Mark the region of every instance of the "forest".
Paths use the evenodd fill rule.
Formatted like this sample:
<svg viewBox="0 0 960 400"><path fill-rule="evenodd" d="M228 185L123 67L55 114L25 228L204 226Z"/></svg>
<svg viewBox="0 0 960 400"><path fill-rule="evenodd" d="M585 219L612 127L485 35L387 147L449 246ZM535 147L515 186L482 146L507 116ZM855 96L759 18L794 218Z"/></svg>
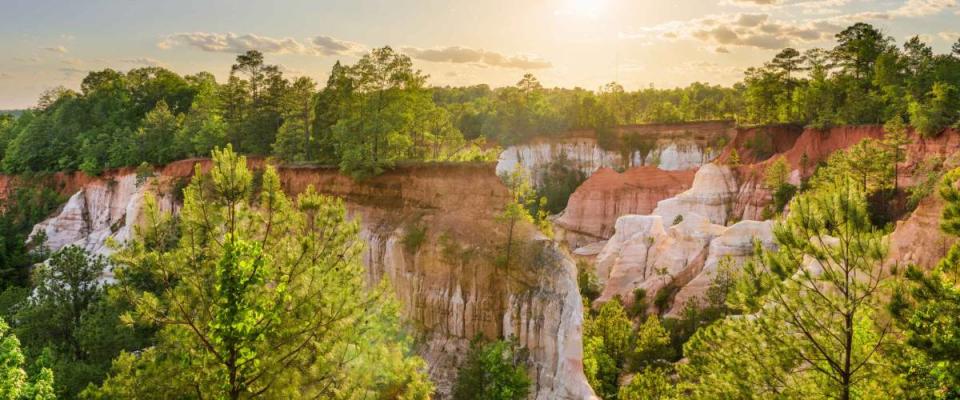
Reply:
<svg viewBox="0 0 960 400"><path fill-rule="evenodd" d="M776 250L760 249L743 268L725 267L702 303L687 307L677 319L662 316L663 295L593 304L600 291L596 276L582 264L577 278L586 313L583 331L584 374L602 399L959 399L960 388L960 245L954 245L933 271L883 264L889 251L884 240L895 224L882 205L897 196L911 196L895 177L908 126L928 138L960 125L960 40L948 54L937 54L917 36L901 44L870 24L855 23L836 35L834 48L782 49L769 63L746 70L742 81L729 87L697 83L681 88L627 91L615 81L596 89L544 87L533 74L524 74L514 86L434 87L408 56L389 47L372 49L351 66L336 62L322 86L307 77L289 77L256 50L238 54L225 83L206 72L184 76L160 67L91 71L77 90L59 88L46 92L29 111L0 115L0 172L20 177L0 208L0 399L292 398L429 399L435 388L387 286L366 287L359 224L348 217L343 201L308 190L295 197L284 193L274 166L256 174L247 168L246 157L265 157L287 165L332 166L360 181L408 163L496 161L499 147L579 129L594 129L598 136L617 126L646 123L733 120L740 126L786 124L817 128L866 124L885 124L888 138L864 142L832 156L798 186L788 184L781 164L767 171L766 185L775 194ZM123 166L141 170L193 157L211 157L216 167L184 184L179 215L164 212L148 197L145 225L109 259L70 246L52 253L39 237L27 242L32 228L66 201L50 184L52 173L80 171L93 176ZM476 338L465 358L452 393L454 399L523 399L532 391L523 348L509 338ZM549 236L548 213L558 213L584 177L564 165L555 165L539 181L557 183L534 188L518 176L504 177L513 197L502 219L531 222ZM932 194L946 203L940 226L949 234L960 237L960 171L937 174L917 196ZM104 285L99 278L109 264L116 281ZM813 258L822 272L812 275L806 265Z"/></svg>

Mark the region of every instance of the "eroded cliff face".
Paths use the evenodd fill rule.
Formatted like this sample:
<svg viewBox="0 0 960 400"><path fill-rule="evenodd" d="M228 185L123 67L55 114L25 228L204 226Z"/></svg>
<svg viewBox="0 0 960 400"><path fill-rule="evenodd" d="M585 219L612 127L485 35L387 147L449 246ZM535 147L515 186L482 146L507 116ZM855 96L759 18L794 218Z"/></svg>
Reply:
<svg viewBox="0 0 960 400"><path fill-rule="evenodd" d="M497 173L502 174L513 170L520 166L532 174L534 180L538 179L536 172L548 164L563 157L588 176L603 168L622 169L633 167L650 167L665 171L676 171L693 170L717 157L720 153L724 144L732 134L733 123L728 121L687 123L630 125L611 128L607 138L599 138L594 130L577 130L547 138L536 138L527 143L507 147L501 154L497 166ZM601 144L602 139L611 143Z"/></svg>
<svg viewBox="0 0 960 400"><path fill-rule="evenodd" d="M764 170L777 158L783 157L789 165L791 183L799 184L802 177L810 177L817 163L825 160L832 154L868 138L883 138L883 128L878 126L840 127L824 131L782 126L739 130L734 139L716 162L706 164L697 171L688 189L662 198L652 210L634 207L642 212L618 214L624 207L610 206L634 200L632 195L611 189L606 196L589 195L597 191L595 182L609 179L603 171L590 178L571 198L567 210L557 222L562 229L590 233L578 237L580 241L567 241L576 248L575 253L594 260L597 273L605 285L599 301L606 301L618 295L631 302L634 289L643 288L649 299L667 287L674 293L668 315L676 315L688 301L703 297L713 283L721 260L728 259L735 269L752 253L754 240L771 249L773 245L772 221L762 221L772 196L763 183ZM944 235L938 227L942 204L934 193L922 202L913 214L898 223L890 238L890 263L914 263L930 269L956 240ZM906 186L915 185L924 173L919 166L934 158L948 159L944 167L949 168L957 164L955 155L960 149L960 132L949 130L936 138L924 138L909 132L911 143L906 146L906 160L898 165L899 185ZM644 178L654 174L635 167L623 175L633 172L637 185L630 190L653 192L657 185ZM732 168L727 165L733 148L738 150L743 164ZM593 228L615 226L615 231ZM594 210L612 210L601 214Z"/></svg>
<svg viewBox="0 0 960 400"><path fill-rule="evenodd" d="M438 387L438 398L446 398L472 338L479 334L494 337L515 335L531 352L534 399L580 399L594 396L584 377L582 363L582 305L575 279L575 266L569 256L551 241L538 235L530 225L520 230L534 256L511 272L495 268L493 259L505 241L502 227L495 218L511 196L496 176L492 165L432 165L397 169L358 184L334 170L310 168L280 168L280 177L285 190L294 195L313 185L319 192L344 198L351 216L361 219L362 236L367 244L364 260L371 284L387 278L416 336L419 353L429 362L431 375ZM98 180L77 174L61 177L65 188L79 187L59 213L35 227L35 232L45 232L52 248L74 243L103 254L111 251L105 244L108 237L121 241L128 239L141 212L143 195L149 190L157 194L163 207L177 210L172 191L193 172L194 159L170 164L139 186L135 174L118 171ZM423 239L414 245L404 239L412 231L423 232ZM209 161L199 160L202 169L209 169ZM253 167L263 165L260 160L252 160Z"/></svg>
<svg viewBox="0 0 960 400"><path fill-rule="evenodd" d="M673 298L668 309L655 310L653 304L649 303L650 311L660 311L669 316L677 316L689 301L704 302L707 291L715 280L719 267L724 264L733 271L743 264L752 254L754 241L759 241L764 248L774 248L771 221L742 221L728 227L712 223L707 218L695 213L688 213L682 222L672 226L665 226L663 217L658 215L639 216L635 215L621 217L617 223L617 231L600 252L596 264L598 275L604 286L598 301L603 302L619 296L628 302L634 302L634 289L643 289L648 300L656 297L661 290L672 290Z"/></svg>
<svg viewBox="0 0 960 400"><path fill-rule="evenodd" d="M622 174L608 168L600 169L575 191L562 215L555 222L561 237L573 248L608 238L614 233L614 226L618 216L634 214L649 214L655 209L659 201L673 196L687 189L692 185L694 178L694 171L665 171L652 167L630 168Z"/></svg>

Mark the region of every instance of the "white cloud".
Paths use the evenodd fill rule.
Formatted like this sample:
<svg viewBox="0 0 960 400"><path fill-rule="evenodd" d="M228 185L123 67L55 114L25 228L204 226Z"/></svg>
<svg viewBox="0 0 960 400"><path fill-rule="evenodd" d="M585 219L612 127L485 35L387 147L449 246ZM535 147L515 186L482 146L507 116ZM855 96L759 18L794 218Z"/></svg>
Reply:
<svg viewBox="0 0 960 400"><path fill-rule="evenodd" d="M500 53L480 49L476 49L460 46L424 49L412 47L405 47L400 50L414 59L435 62L439 62L476 65L529 70L538 69L544 69L552 67L552 63L537 57L525 55L508 56Z"/></svg>
<svg viewBox="0 0 960 400"><path fill-rule="evenodd" d="M41 49L44 50L51 52L62 54L64 54L68 53L68 49L61 45L59 46L42 47Z"/></svg>
<svg viewBox="0 0 960 400"><path fill-rule="evenodd" d="M168 49L182 45L196 48L208 52L240 53L250 50L257 50L264 53L283 54L319 55L325 56L342 55L359 55L367 49L363 44L334 38L329 36L319 35L303 42L293 38L277 38L248 33L240 35L233 33L192 32L173 34L165 37L156 44L160 49Z"/></svg>
<svg viewBox="0 0 960 400"><path fill-rule="evenodd" d="M166 65L166 64L158 60L146 57L137 57L135 58L129 58L120 60L122 63L143 66L154 67L161 67Z"/></svg>
<svg viewBox="0 0 960 400"><path fill-rule="evenodd" d="M208 52L241 53L250 50L257 50L264 53L283 54L308 54L313 51L293 38L274 38L252 34L237 35L231 32L225 33L193 32L191 33L179 33L167 36L156 45L162 49L168 49L180 45L187 45Z"/></svg>
<svg viewBox="0 0 960 400"><path fill-rule="evenodd" d="M362 53L366 50L366 46L359 43L342 40L322 35L312 37L311 42L315 51L322 55L328 56L339 55L354 55Z"/></svg>
<svg viewBox="0 0 960 400"><path fill-rule="evenodd" d="M945 41L952 43L956 43L960 38L960 32L954 31L949 31L945 32L942 32L938 33L938 36Z"/></svg>
<svg viewBox="0 0 960 400"><path fill-rule="evenodd" d="M62 72L67 76L71 76L83 74L86 74L90 71L87 69L80 68L74 67L63 67L58 70Z"/></svg>
<svg viewBox="0 0 960 400"><path fill-rule="evenodd" d="M621 38L648 40L664 40L668 41L683 39L697 40L729 51L731 47L750 47L764 49L777 49L790 46L796 46L828 40L842 28L839 24L826 20L790 21L770 19L769 14L738 13L713 15L688 21L672 21L657 26L645 28L632 33L621 34Z"/></svg>
<svg viewBox="0 0 960 400"><path fill-rule="evenodd" d="M958 6L957 0L908 0L902 6L890 12L893 16L911 17L920 17L938 14L943 11Z"/></svg>

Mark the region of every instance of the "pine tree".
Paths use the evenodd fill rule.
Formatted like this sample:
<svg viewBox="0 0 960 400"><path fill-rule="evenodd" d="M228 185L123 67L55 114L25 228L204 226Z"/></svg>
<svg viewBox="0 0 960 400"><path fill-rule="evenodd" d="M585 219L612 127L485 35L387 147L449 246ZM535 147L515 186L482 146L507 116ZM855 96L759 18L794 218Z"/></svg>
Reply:
<svg viewBox="0 0 960 400"><path fill-rule="evenodd" d="M790 215L773 230L779 249L763 253L756 263L746 266L730 301L742 312L753 314L739 319L729 319L700 331L685 347L690 363L682 369L692 381L696 398L834 397L847 400L857 396L877 395L877 387L892 374L881 350L891 342L891 325L882 315L880 281L886 276L883 263L886 252L884 233L871 224L859 177L848 177L802 194L792 201Z"/></svg>
<svg viewBox="0 0 960 400"><path fill-rule="evenodd" d="M396 305L389 300L384 283L371 288L364 283L364 270L359 258L363 247L358 235L359 223L347 219L342 201L317 194L311 188L292 200L281 191L278 173L270 166L263 172L262 189L254 194L252 174L245 159L229 149L213 152L214 164L209 176L198 169L192 183L185 189L178 243L165 235L170 217L157 213L155 200L147 200L147 224L139 238L117 256L119 292L137 306L127 321L160 326L156 345L139 358L142 367L117 366L116 375L107 380L102 393L139 393L162 388L127 387L133 380L125 374L147 369L166 377L162 393L170 397L193 396L236 399L263 396L270 398L336 397L343 393L372 397L382 389L413 398L425 398L432 390L422 370L423 360L407 357L409 343L400 335ZM141 290L144 272L155 285L156 291Z"/></svg>

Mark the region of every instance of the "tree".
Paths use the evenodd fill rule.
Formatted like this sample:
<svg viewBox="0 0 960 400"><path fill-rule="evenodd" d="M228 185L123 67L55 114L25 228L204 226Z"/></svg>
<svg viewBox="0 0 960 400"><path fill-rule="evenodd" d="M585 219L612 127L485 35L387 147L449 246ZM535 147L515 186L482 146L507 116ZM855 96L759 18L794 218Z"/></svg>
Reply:
<svg viewBox="0 0 960 400"><path fill-rule="evenodd" d="M138 390L124 385L137 380L125 375L146 369L169 378L161 380L168 396L241 398L254 397L331 397L343 392L368 397L385 390L412 398L425 398L430 392L420 359L406 356L409 342L400 335L396 307L387 297L385 284L367 288L359 258L363 247L358 237L359 223L347 219L342 201L317 194L312 188L291 200L280 189L279 177L273 167L265 168L259 193L253 191L253 177L245 158L228 149L213 152L214 164L209 176L198 171L185 192L180 218L181 239L173 245L147 245L147 237L151 243L163 242L169 216L157 212L155 199L147 199L146 224L138 238L116 256L120 291L137 307L128 320L160 327L152 353L139 359L140 367L127 370L121 363L104 385L105 393ZM150 273L157 292L140 290L135 272Z"/></svg>
<svg viewBox="0 0 960 400"><path fill-rule="evenodd" d="M659 368L649 368L635 374L626 385L620 387L617 397L618 400L665 400L681 398L677 387L669 378L670 370Z"/></svg>
<svg viewBox="0 0 960 400"><path fill-rule="evenodd" d="M732 168L738 168L741 164L740 156L738 151L736 148L732 148L730 152L727 160L727 164Z"/></svg>
<svg viewBox="0 0 960 400"><path fill-rule="evenodd" d="M845 29L836 35L837 45L832 51L832 55L839 65L845 72L850 73L857 79L867 78L872 72L874 64L878 57L890 48L892 39L885 36L881 31L869 24L859 22Z"/></svg>
<svg viewBox="0 0 960 400"><path fill-rule="evenodd" d="M895 297L891 303L905 336L905 343L910 350L910 357L899 358L898 363L911 391L925 398L938 399L950 399L960 397L960 278L960 245L954 244L932 272L925 273L912 266L907 273L910 283L907 293L898 293L901 297ZM960 235L960 189L956 186L960 178L960 169L955 169L945 175L940 186L940 195L945 203L941 224L942 231L955 236Z"/></svg>
<svg viewBox="0 0 960 400"><path fill-rule="evenodd" d="M188 78L198 90L188 111L183 118L182 126L177 135L177 147L182 154L195 157L208 154L215 148L225 146L227 142L227 125L224 119L224 113L220 89L213 75L208 73L201 73Z"/></svg>
<svg viewBox="0 0 960 400"><path fill-rule="evenodd" d="M648 316L645 322L641 324L636 333L635 347L631 356L632 369L638 371L646 368L669 365L674 358L675 354L671 345L671 339L669 334L662 326L657 316Z"/></svg>
<svg viewBox="0 0 960 400"><path fill-rule="evenodd" d="M873 226L867 209L866 196L854 178L849 177L800 195L791 202L791 214L773 230L779 249L763 253L758 262L745 268L732 301L752 316L724 322L697 334L687 345L685 353L691 361L686 373L696 381L696 392L707 398L734 396L747 398L791 396L836 397L844 400L876 391L878 383L890 376L882 351L891 340L891 324L880 317L882 293L880 283L885 274L883 263L886 252L884 233ZM724 374L709 374L722 369Z"/></svg>
<svg viewBox="0 0 960 400"><path fill-rule="evenodd" d="M782 75L789 84L792 84L793 75L795 72L800 71L804 60L800 52L792 48L785 48L775 55L773 59L770 63L770 67L771 67Z"/></svg>
<svg viewBox="0 0 960 400"><path fill-rule="evenodd" d="M527 361L528 355L526 349L519 346L514 338L485 343L480 336L472 341L465 361L459 372L451 395L455 400L490 399L518 400L527 398L531 387L531 381L527 374Z"/></svg>
<svg viewBox="0 0 960 400"><path fill-rule="evenodd" d="M123 305L112 303L106 296L101 277L108 265L103 256L92 256L83 249L75 246L67 246L53 253L47 261L36 269L34 276L35 287L31 296L21 304L15 316L17 337L21 338L26 354L34 358L46 358L47 364L57 376L56 391L62 397L73 398L89 384L99 384L106 375L112 360L122 351L138 350L147 344L145 332L137 332L119 324L119 316Z"/></svg>
<svg viewBox="0 0 960 400"><path fill-rule="evenodd" d="M338 60L332 68L325 87L317 94L316 99L312 132L314 139L309 148L310 152L309 159L318 161L325 164L340 164L340 150L334 132L334 128L340 119L344 118L350 113L354 99L353 92L354 82L350 75L349 68L342 66Z"/></svg>
<svg viewBox="0 0 960 400"><path fill-rule="evenodd" d="M888 163L891 167L893 193L897 192L899 188L898 171L898 163L906 160L905 146L909 144L910 140L907 136L907 127L902 117L896 116L884 124L884 136L881 143L885 146L890 158Z"/></svg>
<svg viewBox="0 0 960 400"><path fill-rule="evenodd" d="M315 84L309 77L301 77L294 82L286 94L283 115L284 122L277 134L276 141L273 145L273 153L284 161L308 161L311 156L310 152L312 139L311 132L314 108L312 102L314 96Z"/></svg>
<svg viewBox="0 0 960 400"><path fill-rule="evenodd" d="M602 304L597 313L586 318L584 325L584 361L586 377L594 389L602 398L615 398L621 371L625 368L628 357L635 349L634 344L633 325L618 298Z"/></svg>
<svg viewBox="0 0 960 400"><path fill-rule="evenodd" d="M230 142L242 153L269 154L278 130L283 122L281 111L289 84L276 65L266 64L263 54L255 50L250 50L238 56L231 68L230 78L223 93L230 138Z"/></svg>
<svg viewBox="0 0 960 400"><path fill-rule="evenodd" d="M909 107L910 121L924 137L933 137L939 134L944 128L957 121L960 116L957 110L960 109L960 93L955 86L945 82L935 82L925 101L912 101Z"/></svg>
<svg viewBox="0 0 960 400"><path fill-rule="evenodd" d="M772 206L774 212L778 213L782 211L796 191L796 187L788 182L790 172L790 168L784 156L780 156L767 166L764 172L765 175L764 180L765 186L772 192L773 202Z"/></svg>
<svg viewBox="0 0 960 400"><path fill-rule="evenodd" d="M161 100L154 109L145 115L142 126L137 133L137 139L140 149L139 159L154 164L165 164L182 156L174 145L176 134L180 128L182 119L172 113L166 103Z"/></svg>
<svg viewBox="0 0 960 400"><path fill-rule="evenodd" d="M59 206L63 200L57 192L46 185L42 179L30 175L26 175L11 182L7 196L0 210L0 291L17 287L29 287L30 272L33 265L42 260L39 253L33 250L33 246L42 246L43 238L35 237L32 244L28 245L27 240L34 226L45 218Z"/></svg>
<svg viewBox="0 0 960 400"><path fill-rule="evenodd" d="M497 260L497 264L506 269L508 278L510 274L510 270L517 262L518 245L517 241L521 225L526 222L534 224L546 234L551 235L550 226L546 218L546 205L543 197L538 201L537 195L529 181L527 173L521 166L501 177L510 192L511 200L504 207L504 211L497 216L498 221L506 226L506 242L502 253Z"/></svg>
<svg viewBox="0 0 960 400"><path fill-rule="evenodd" d="M23 367L25 359L20 349L20 344L16 336L10 333L9 326L0 318L0 397L13 400L51 400L56 399L53 390L54 377L50 369L42 367L35 376L29 378Z"/></svg>
<svg viewBox="0 0 960 400"><path fill-rule="evenodd" d="M428 94L423 88L426 77L418 70L414 70L409 56L395 52L390 46L372 50L349 69L349 75L353 82L352 93L358 96L354 106L350 107L349 114L340 120L334 128L336 138L341 147L341 170L358 178L377 175L405 155L412 144L410 126L417 120L410 106L418 103L418 99L425 99Z"/></svg>

